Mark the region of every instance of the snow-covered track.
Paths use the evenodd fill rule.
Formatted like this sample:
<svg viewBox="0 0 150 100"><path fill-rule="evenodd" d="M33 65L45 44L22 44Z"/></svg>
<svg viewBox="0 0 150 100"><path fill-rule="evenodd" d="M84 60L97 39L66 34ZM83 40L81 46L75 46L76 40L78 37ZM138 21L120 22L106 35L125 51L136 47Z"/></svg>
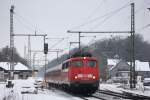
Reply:
<svg viewBox="0 0 150 100"><path fill-rule="evenodd" d="M108 95L121 98L128 99L132 99L130 97L121 93L111 92L113 91L102 90L98 90L97 93L105 94Z"/></svg>
<svg viewBox="0 0 150 100"><path fill-rule="evenodd" d="M138 95L126 92L121 93L117 93L112 91L107 90L109 91L105 90L98 90L97 93L99 93L109 95L116 97L122 98L125 99L138 100L150 100L150 97L145 96L141 95Z"/></svg>
<svg viewBox="0 0 150 100"><path fill-rule="evenodd" d="M84 100L90 100L88 98L84 97L79 97Z"/></svg>
<svg viewBox="0 0 150 100"><path fill-rule="evenodd" d="M80 97L81 99L86 100L108 100L97 96L92 96L94 95L87 97Z"/></svg>
<svg viewBox="0 0 150 100"><path fill-rule="evenodd" d="M150 100L150 97L142 95L130 93L128 92L124 92L122 93L134 100Z"/></svg>

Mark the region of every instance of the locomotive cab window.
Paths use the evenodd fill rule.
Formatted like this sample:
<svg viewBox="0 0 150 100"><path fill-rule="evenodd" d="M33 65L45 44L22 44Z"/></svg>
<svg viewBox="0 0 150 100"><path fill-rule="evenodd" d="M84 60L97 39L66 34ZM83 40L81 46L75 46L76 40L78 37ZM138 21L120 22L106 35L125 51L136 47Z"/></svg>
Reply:
<svg viewBox="0 0 150 100"><path fill-rule="evenodd" d="M71 64L71 66L76 67L82 67L83 66L83 62L81 61L72 61Z"/></svg>
<svg viewBox="0 0 150 100"><path fill-rule="evenodd" d="M91 67L95 67L96 65L96 61L92 60L89 60L87 63L88 66Z"/></svg>

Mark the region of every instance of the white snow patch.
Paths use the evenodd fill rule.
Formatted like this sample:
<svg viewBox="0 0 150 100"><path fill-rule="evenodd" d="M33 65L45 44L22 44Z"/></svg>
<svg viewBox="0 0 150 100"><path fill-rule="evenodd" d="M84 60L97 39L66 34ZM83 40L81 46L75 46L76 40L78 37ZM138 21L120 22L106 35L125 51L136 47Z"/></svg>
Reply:
<svg viewBox="0 0 150 100"><path fill-rule="evenodd" d="M139 71L150 71L149 62L141 62L138 60L135 61L136 69L134 70Z"/></svg>
<svg viewBox="0 0 150 100"><path fill-rule="evenodd" d="M13 80L12 82L14 83L14 87L12 88L7 88L6 89L5 84L0 84L0 100L1 100L5 99L3 98L6 97L6 100L81 100L80 98L76 97L74 97L64 92L57 90L51 90L45 89L43 90L39 89L37 94L31 93L33 92L32 91L36 90L35 89L34 82L35 84L35 80L34 78L30 78L26 80ZM30 91L28 92L32 92L30 93L28 94L21 94L22 91Z"/></svg>
<svg viewBox="0 0 150 100"><path fill-rule="evenodd" d="M14 66L14 70L28 70L27 66L26 66L19 62L20 63L18 63Z"/></svg>
<svg viewBox="0 0 150 100"><path fill-rule="evenodd" d="M138 60L135 60L135 70L138 71L150 71L150 69L149 62L142 62ZM130 65L130 62L127 63Z"/></svg>
<svg viewBox="0 0 150 100"><path fill-rule="evenodd" d="M19 62L14 66L14 70L28 70L28 67ZM0 62L0 67L6 70L10 70L9 62Z"/></svg>
<svg viewBox="0 0 150 100"><path fill-rule="evenodd" d="M133 89L129 90L131 89L125 89L121 87L123 87L122 84L116 84L114 83L110 84L102 83L104 84L100 84L100 89L103 90L108 90L113 92L120 93L127 92L133 94L141 95L150 97L150 87L144 87L148 89L143 91L136 89L131 90Z"/></svg>

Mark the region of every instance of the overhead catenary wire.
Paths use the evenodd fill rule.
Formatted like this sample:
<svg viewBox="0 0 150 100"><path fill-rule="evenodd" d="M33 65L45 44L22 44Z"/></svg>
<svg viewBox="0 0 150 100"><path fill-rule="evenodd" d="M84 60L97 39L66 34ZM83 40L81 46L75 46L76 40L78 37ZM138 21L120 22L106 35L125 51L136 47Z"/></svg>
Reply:
<svg viewBox="0 0 150 100"><path fill-rule="evenodd" d="M35 31L36 27L26 19L22 16L19 14L15 12L15 19L17 20L28 29L32 31Z"/></svg>
<svg viewBox="0 0 150 100"><path fill-rule="evenodd" d="M33 24L28 20L22 16L17 12L17 14L15 11L15 19L19 21L25 28L33 32L44 33L45 34L47 32L45 32L35 25Z"/></svg>
<svg viewBox="0 0 150 100"><path fill-rule="evenodd" d="M99 10L100 10L100 9L105 2L107 2L107 0L101 0L100 4L95 8L97 9L94 9L92 13L87 17L87 19L91 19L94 14Z"/></svg>
<svg viewBox="0 0 150 100"><path fill-rule="evenodd" d="M150 2L148 2L143 4L145 4L145 6L143 6L143 5L136 10L135 11L135 15L136 15L145 9L148 9L145 7L147 5L150 5ZM129 20L130 20L130 16L129 16L126 18L128 19L123 21L125 22L123 23L127 23L129 21L126 20ZM144 1L145 1L146 0L144 0ZM144 26L143 25L143 27L144 27Z"/></svg>
<svg viewBox="0 0 150 100"><path fill-rule="evenodd" d="M22 25L23 25L24 28L32 32L35 32L35 29L26 24L18 18L16 17L13 18L20 23Z"/></svg>
<svg viewBox="0 0 150 100"><path fill-rule="evenodd" d="M105 22L110 18L114 16L114 15L118 13L122 10L127 7L126 5L124 6L119 9L115 11L113 12L115 13L112 13L109 15L103 20L94 26L94 28L96 28L100 25L101 25Z"/></svg>
<svg viewBox="0 0 150 100"><path fill-rule="evenodd" d="M64 40L64 38L60 40L50 47L50 49L54 48L56 46Z"/></svg>
<svg viewBox="0 0 150 100"><path fill-rule="evenodd" d="M111 15L112 14L114 14L118 12L124 8L128 7L130 4L130 2L127 3L123 6L117 9L103 15L95 18L91 20L87 21L87 22L73 28L72 29L72 30L78 28L79 28L92 23L96 21L102 19L100 18L104 18Z"/></svg>
<svg viewBox="0 0 150 100"><path fill-rule="evenodd" d="M141 31L142 31L149 27L150 27L150 24L148 24L144 26L136 30Z"/></svg>

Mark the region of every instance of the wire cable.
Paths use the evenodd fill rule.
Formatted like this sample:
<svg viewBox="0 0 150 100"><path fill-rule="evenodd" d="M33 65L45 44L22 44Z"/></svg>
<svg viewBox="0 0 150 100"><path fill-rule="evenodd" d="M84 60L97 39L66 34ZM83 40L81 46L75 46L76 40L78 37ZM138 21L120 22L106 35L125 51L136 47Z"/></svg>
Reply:
<svg viewBox="0 0 150 100"><path fill-rule="evenodd" d="M116 10L112 13L111 13L103 20L94 26L94 28L96 28L101 25L109 19L118 13L122 10L127 7L126 5L122 7L121 8Z"/></svg>
<svg viewBox="0 0 150 100"><path fill-rule="evenodd" d="M99 11L102 6L107 0L102 0L95 10L87 17L87 19L91 19L93 15L97 12L98 9Z"/></svg>
<svg viewBox="0 0 150 100"><path fill-rule="evenodd" d="M47 33L42 30L40 28L37 27L35 27L35 25L32 24L31 22L29 21L22 16L18 12L17 13L15 12L15 16L17 19L20 19L20 21L19 22L22 23L27 29L32 30L34 32L36 31L36 32L40 32L40 33ZM25 23L24 25L23 23ZM25 25L25 24L27 24Z"/></svg>
<svg viewBox="0 0 150 100"><path fill-rule="evenodd" d="M150 27L150 24L148 24L138 29L137 30L141 32L142 31L149 27Z"/></svg>
<svg viewBox="0 0 150 100"><path fill-rule="evenodd" d="M73 28L74 29L82 27L86 25L94 22L102 18L106 17L110 15L118 12L122 9L128 7L130 2L129 2L122 7L110 12L103 15L95 18L87 22Z"/></svg>
<svg viewBox="0 0 150 100"><path fill-rule="evenodd" d="M20 20L19 18L15 17L13 18L20 23L20 24L24 26L25 29L26 27L26 29L31 31L34 32L35 32L35 29L34 29L28 25L27 25Z"/></svg>

